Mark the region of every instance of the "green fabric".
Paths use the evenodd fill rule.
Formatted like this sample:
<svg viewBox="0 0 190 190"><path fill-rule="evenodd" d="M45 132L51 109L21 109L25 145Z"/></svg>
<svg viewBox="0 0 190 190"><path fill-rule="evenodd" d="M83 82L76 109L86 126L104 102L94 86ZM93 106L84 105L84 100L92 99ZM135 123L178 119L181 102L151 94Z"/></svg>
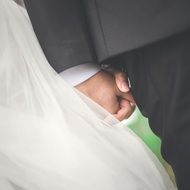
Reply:
<svg viewBox="0 0 190 190"><path fill-rule="evenodd" d="M174 178L175 178L173 172L171 168L162 157L161 154L161 141L159 137L158 137L154 134L149 126L148 121L148 119L142 116L142 115L138 109L136 109L132 116L127 120L124 121L124 123L138 135L147 145L154 153L158 158L164 166L168 172L171 177L173 181L175 181Z"/></svg>

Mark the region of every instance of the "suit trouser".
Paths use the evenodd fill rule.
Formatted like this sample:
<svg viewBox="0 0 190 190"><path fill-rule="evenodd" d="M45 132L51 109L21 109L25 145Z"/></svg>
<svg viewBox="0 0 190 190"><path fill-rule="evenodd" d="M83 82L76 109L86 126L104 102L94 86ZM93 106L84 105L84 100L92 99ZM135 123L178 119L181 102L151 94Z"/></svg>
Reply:
<svg viewBox="0 0 190 190"><path fill-rule="evenodd" d="M178 186L180 190L190 190L190 31L186 31L166 39L131 52L123 56L123 61L125 61L127 72L129 78L132 86L132 92L137 103L144 116L148 117L150 126L155 133L162 138L162 154L166 161L170 163L175 173Z"/></svg>

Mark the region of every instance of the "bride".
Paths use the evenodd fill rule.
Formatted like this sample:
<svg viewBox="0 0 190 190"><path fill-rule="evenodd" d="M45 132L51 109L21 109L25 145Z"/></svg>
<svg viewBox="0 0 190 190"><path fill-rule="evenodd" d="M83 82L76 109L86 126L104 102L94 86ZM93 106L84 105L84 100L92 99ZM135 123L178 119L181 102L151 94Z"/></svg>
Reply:
<svg viewBox="0 0 190 190"><path fill-rule="evenodd" d="M0 0L0 21L1 25L0 30L0 97L0 189L3 190L139 190L173 190L175 189L165 170L154 155L130 129L126 128L99 106L88 98L66 84L50 66L47 61L40 47L32 29L28 16L24 8L20 7L12 0Z"/></svg>

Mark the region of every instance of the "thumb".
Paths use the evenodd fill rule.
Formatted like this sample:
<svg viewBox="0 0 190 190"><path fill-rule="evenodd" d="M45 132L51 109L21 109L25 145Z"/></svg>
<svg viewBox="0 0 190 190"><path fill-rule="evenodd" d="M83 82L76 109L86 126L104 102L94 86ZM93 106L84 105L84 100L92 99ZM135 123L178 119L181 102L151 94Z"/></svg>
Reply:
<svg viewBox="0 0 190 190"><path fill-rule="evenodd" d="M125 73L121 72L116 72L114 73L115 79L115 81L118 88L121 92L125 92L125 93L130 91L129 85L126 77Z"/></svg>

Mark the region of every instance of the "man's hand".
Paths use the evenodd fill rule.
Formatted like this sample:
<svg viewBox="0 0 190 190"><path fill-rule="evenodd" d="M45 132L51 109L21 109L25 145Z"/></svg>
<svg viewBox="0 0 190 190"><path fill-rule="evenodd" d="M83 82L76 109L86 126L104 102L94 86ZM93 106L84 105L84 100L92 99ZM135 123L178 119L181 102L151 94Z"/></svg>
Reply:
<svg viewBox="0 0 190 190"><path fill-rule="evenodd" d="M130 89L124 75L120 72L115 73L114 76L111 74L105 71L100 71L95 75L82 83L76 86L77 89L89 97L108 111L115 116L118 120L122 120L129 117L133 112L135 108L135 103L133 98L130 92Z"/></svg>

